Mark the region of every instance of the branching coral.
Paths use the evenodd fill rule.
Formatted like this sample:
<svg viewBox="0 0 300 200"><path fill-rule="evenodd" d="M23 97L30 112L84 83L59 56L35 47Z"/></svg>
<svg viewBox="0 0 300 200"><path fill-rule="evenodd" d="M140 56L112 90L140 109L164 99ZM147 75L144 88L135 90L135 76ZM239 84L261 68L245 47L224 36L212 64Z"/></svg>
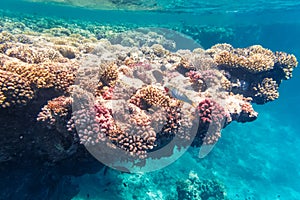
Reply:
<svg viewBox="0 0 300 200"><path fill-rule="evenodd" d="M265 103L269 101L272 101L278 98L279 97L278 88L278 84L271 78L266 78L264 79L263 79L262 83L257 85L257 87L253 87L253 89L257 92L255 95L257 104L258 103Z"/></svg>
<svg viewBox="0 0 300 200"><path fill-rule="evenodd" d="M38 114L37 121L41 121L46 123L46 125L50 128L56 128L59 130L66 129L66 124L70 117L71 105L72 107L73 99L70 97L61 96L51 100L42 108L40 113Z"/></svg>
<svg viewBox="0 0 300 200"><path fill-rule="evenodd" d="M88 110L82 109L84 110L80 110L73 112L72 118L68 121L67 126L69 132L74 133L72 132L77 132L78 135L80 140L80 143L86 145L94 145L98 143L103 138L101 133L99 132L100 130L99 125L95 120L95 112L91 109L92 110Z"/></svg>
<svg viewBox="0 0 300 200"><path fill-rule="evenodd" d="M216 66L213 59L202 49L195 49L193 52L193 54L189 56L189 58L190 62L195 69L199 71L204 71L214 69Z"/></svg>
<svg viewBox="0 0 300 200"><path fill-rule="evenodd" d="M225 90L226 91L231 91L232 87L232 83L224 76L220 79L220 82L221 88Z"/></svg>
<svg viewBox="0 0 300 200"><path fill-rule="evenodd" d="M69 122L69 130L72 131L74 126L72 124L74 123L82 144L88 145L95 145L99 144L104 145L108 145L107 148L109 148L112 144L128 152L133 156L137 156L140 158L145 158L147 150L151 150L154 146L154 143L156 139L156 134L150 126L149 120L142 112L139 108L133 105L132 109L135 108L131 115L126 115L120 112L116 113L118 117L113 118L111 111L104 106L96 102L94 109L81 110L77 111L73 114L72 121ZM121 121L120 118L124 118Z"/></svg>
<svg viewBox="0 0 300 200"><path fill-rule="evenodd" d="M224 121L228 115L224 110L225 109L216 102L216 101L210 99L206 99L202 101L201 101L198 106L197 108L198 110L201 122L205 124L208 123L212 123L212 122L220 124L220 123L224 122Z"/></svg>
<svg viewBox="0 0 300 200"><path fill-rule="evenodd" d="M249 122L254 120L257 118L258 114L253 108L251 104L252 98L248 97L246 98L241 95L237 94L230 93L227 97L225 101L226 101L226 111L227 109L230 114L230 117L232 121L243 122Z"/></svg>
<svg viewBox="0 0 300 200"><path fill-rule="evenodd" d="M71 61L65 63L45 62L39 65L40 66L46 70L49 75L53 77L52 82L48 82L50 83L44 87L50 87L50 86L54 87L57 91L68 93L70 92L69 89L74 83L77 70L79 66L79 64L75 62Z"/></svg>
<svg viewBox="0 0 300 200"><path fill-rule="evenodd" d="M159 89L150 85L145 87L144 87L137 91L137 93L131 97L130 102L131 103L132 103L143 109L147 109L151 107L152 106L164 106L162 107L169 106L170 104L170 97L169 97L163 92Z"/></svg>
<svg viewBox="0 0 300 200"><path fill-rule="evenodd" d="M165 113L166 111L166 117L165 122L166 122L161 130L158 135L160 137L173 138L177 133L181 127L181 117L182 119L181 113L181 109L179 105L175 106L167 107Z"/></svg>
<svg viewBox="0 0 300 200"><path fill-rule="evenodd" d="M211 99L206 99L202 101L198 105L197 109L200 119L199 131L198 132L196 137L200 138L204 144L212 144L216 143L221 136L221 129L225 126L227 122L227 118L230 118L229 114L225 112L224 108L215 101ZM199 144L194 143L197 147Z"/></svg>
<svg viewBox="0 0 300 200"><path fill-rule="evenodd" d="M248 48L242 49L237 49L233 51L222 51L214 55L214 59L217 64L218 65L223 67L232 68L240 68L248 71L252 73L257 73L270 70L273 69L275 57L271 51L262 47L258 45L256 45Z"/></svg>
<svg viewBox="0 0 300 200"><path fill-rule="evenodd" d="M54 75L50 73L44 67L36 65L22 63L22 62L15 61L11 61L9 62L5 62L1 69L15 73L21 76L22 76L23 79L27 80L30 84L34 84L37 88L48 88L53 87L54 79Z"/></svg>
<svg viewBox="0 0 300 200"><path fill-rule="evenodd" d="M275 53L276 59L276 64L284 71L285 75L285 79L288 79L292 77L292 73L294 69L298 64L296 57L293 55L282 52L277 52Z"/></svg>
<svg viewBox="0 0 300 200"><path fill-rule="evenodd" d="M5 73L11 75L13 78L6 83L12 84L16 87L20 81L19 85L23 85L24 89L20 90L22 88L15 88L13 96L12 92L2 92L4 96L11 94L13 97L6 97L6 106L16 104L27 104L29 99L33 98L34 93L39 90L45 88L54 88L59 91L68 92L68 88L74 83L75 73L78 67L78 63L62 59L59 53L51 49L34 48L29 46L22 46L15 45L9 45L7 49L1 55L0 69L3 77ZM6 90L6 84L2 85L2 90ZM20 96L19 103L15 102L19 99L14 96ZM25 94L21 94L26 90ZM15 83L8 83L12 81ZM12 90L11 86L10 90Z"/></svg>
<svg viewBox="0 0 300 200"><path fill-rule="evenodd" d="M198 90L203 92L206 89L210 87L220 86L220 80L224 78L225 78L219 71L210 69L212 70L198 71L190 71L187 73L186 74L190 79L191 83L192 83L194 88Z"/></svg>
<svg viewBox="0 0 300 200"><path fill-rule="evenodd" d="M251 97L253 102L261 104L266 102L275 100L278 96L278 88L282 80L288 79L292 77L292 72L298 63L294 55L281 52L273 52L258 45L251 46L247 48L239 48L235 49L230 45L224 44L220 44L213 47L208 51L216 63L218 68L222 70L225 77L221 79L221 86L227 91L237 94L241 94L247 97ZM271 81L266 79L273 79Z"/></svg>
<svg viewBox="0 0 300 200"><path fill-rule="evenodd" d="M100 82L101 82L103 86L109 86L111 87L115 85L119 75L118 70L118 68L116 64L112 62L104 62L106 63L102 63L99 70L99 76Z"/></svg>
<svg viewBox="0 0 300 200"><path fill-rule="evenodd" d="M34 96L34 92L30 86L30 82L26 81L26 79L23 79L21 76L11 72L0 70L0 97L1 95L0 105L4 108L16 105L24 105L28 103L33 97Z"/></svg>

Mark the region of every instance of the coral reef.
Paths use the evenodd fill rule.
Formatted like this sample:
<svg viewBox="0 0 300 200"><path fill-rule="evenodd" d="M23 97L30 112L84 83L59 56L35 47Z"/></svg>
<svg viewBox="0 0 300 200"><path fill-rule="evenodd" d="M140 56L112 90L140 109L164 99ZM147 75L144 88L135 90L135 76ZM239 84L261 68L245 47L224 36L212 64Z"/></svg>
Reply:
<svg viewBox="0 0 300 200"><path fill-rule="evenodd" d="M21 164L38 172L34 177L40 176L45 180L54 180L55 186L43 182L42 187L64 187L71 184L67 178L57 181L60 173L76 175L97 170L102 167L90 154L95 150L112 163L122 161L131 161L132 166L143 167L146 160L171 157L176 150L186 149L190 146L214 145L221 136L222 129L229 125L232 121L243 122L250 122L256 119L258 115L251 103L264 104L279 97L278 90L282 81L291 78L294 70L298 63L295 56L282 52L274 52L257 45L240 49L227 44L218 44L206 50L199 48L192 50L178 50L173 40L163 34L165 30L141 29L135 31L123 32L129 29L123 26L83 23L77 20L67 23L63 21L37 17L18 19L10 19L1 15L0 26L0 113L1 124L0 155L1 169L16 168ZM223 199L226 195L220 183L216 181L201 181L192 173L189 179L178 183L178 199L209 198ZM194 27L200 32L197 37L208 36L216 32L223 32L228 39L232 33L224 29L202 31L206 28ZM38 198L58 199L49 194L45 197L43 192ZM0 198L7 199L12 198L12 191L9 195L1 194ZM163 88L168 85L174 88L171 94ZM82 167L74 169L74 162ZM2 173L5 180L12 178ZM148 195L154 197L153 193L149 190ZM114 152L123 152L122 156ZM76 193L76 188L71 194ZM90 58L90 62L84 62Z"/></svg>
<svg viewBox="0 0 300 200"><path fill-rule="evenodd" d="M207 51L211 56L216 64L218 69L223 70L223 74L227 78L223 80L222 85L225 90L232 92L236 94L241 94L246 97L251 97L253 102L260 104L262 104L268 101L272 101L279 97L278 88L282 81L291 78L292 72L298 63L294 55L283 52L273 52L259 45L251 46L247 48L234 48L228 44L220 44L212 47L211 49Z"/></svg>
<svg viewBox="0 0 300 200"><path fill-rule="evenodd" d="M201 180L195 172L191 171L187 180L180 180L176 182L177 187L178 199L187 200L203 200L210 199L223 200L227 199L226 196L226 192L225 188L222 183L216 180Z"/></svg>
<svg viewBox="0 0 300 200"><path fill-rule="evenodd" d="M278 84L271 78L264 78L261 84L260 83L256 86L258 87L253 87L254 90L258 92L254 95L259 98L260 99L255 102L259 102L259 100L263 101L263 103L270 101L272 101L278 98L279 96L278 88Z"/></svg>
<svg viewBox="0 0 300 200"><path fill-rule="evenodd" d="M87 65L78 72L77 83L83 90L79 93L73 91L72 96L75 108L72 118L57 120L63 122L71 134L78 134L80 143L92 148L98 145L111 149L120 149L130 158L146 159L150 156L158 157L150 154L177 140L170 148L191 146L211 145L215 144L221 136L221 130L233 121L242 122L254 121L258 115L252 107L251 102L264 103L274 100L278 97L278 80L285 79L276 67L276 54L258 45L243 49L235 49L229 44L218 44L207 50L184 51L180 50L173 53L166 50L160 45L155 45L150 48L145 46L139 49L129 47L125 48L116 46L106 41L102 41L105 49L114 49L114 52L122 51L107 61L103 60L98 64ZM180 93L182 97L172 96L164 90L164 85L177 85L172 93ZM204 60L207 66L201 66L195 63L195 56ZM294 66L297 62L287 61L280 66ZM92 95L95 100L81 99L82 95ZM40 116L51 113L46 107L41 111ZM169 153L162 153L159 157L169 156ZM276 77L276 79L267 78L266 75ZM101 47L90 55L98 55L97 50ZM226 52L230 57L224 57ZM259 74L258 79L254 78ZM196 109L192 106L196 104Z"/></svg>
<svg viewBox="0 0 300 200"><path fill-rule="evenodd" d="M284 52L276 52L275 54L276 60L276 64L283 70L285 75L285 79L288 79L292 77L292 73L294 69L297 65L298 63L296 57L294 55L288 54Z"/></svg>
<svg viewBox="0 0 300 200"><path fill-rule="evenodd" d="M161 56L165 54L164 49L160 47L162 46L170 50L174 50L176 46L175 42L169 39L168 39L162 34L156 32L154 31L158 31L156 29L146 28L140 28L133 31L129 31L122 33L112 35L109 39L112 44L120 44L124 46L130 46L143 47L143 46L147 47L151 47L154 52L158 55L162 55Z"/></svg>
<svg viewBox="0 0 300 200"><path fill-rule="evenodd" d="M75 76L75 72L78 67L78 63L65 58L56 50L50 45L48 47L32 46L20 43L11 43L7 42L1 45L1 55L0 70L2 71L1 75L5 81L6 75L10 74L11 79L1 86L2 95L4 99L7 99L5 107L16 105L26 105L30 99L42 89L54 89L61 92L69 93L68 89L74 82ZM4 106L5 102L2 100L0 105Z"/></svg>
<svg viewBox="0 0 300 200"><path fill-rule="evenodd" d="M42 108L40 113L38 114L37 121L46 122L45 124L50 125L47 127L51 128L55 128L59 131L62 132L62 130L66 128L65 125L66 122L70 117L73 100L71 97L60 96L51 100Z"/></svg>
<svg viewBox="0 0 300 200"><path fill-rule="evenodd" d="M39 27L34 26L33 19L29 19L11 27L9 22L4 22L0 37L0 103L2 110L34 108L39 127L55 133L69 142L61 142L56 146L64 155L55 159L59 160L74 152L74 146L85 146L89 148L104 147L113 151L117 149L133 160L138 159L169 157L175 148L185 148L189 146L214 145L221 136L221 131L233 121L248 122L255 120L258 116L250 103L264 104L279 97L278 89L282 81L291 78L293 70L298 64L294 55L281 52L274 52L258 45L251 46L247 48L235 48L228 44L218 44L206 50L199 48L192 50L176 50L175 42L167 35L171 32L164 29L156 30L150 28L120 33L125 30L120 26L113 30L105 26L88 26L84 29L57 22L60 26L50 26L41 22ZM157 155L151 154L164 148L169 147L168 151ZM173 88L170 94L164 88L169 85ZM27 27L30 22L34 30Z"/></svg>
<svg viewBox="0 0 300 200"><path fill-rule="evenodd" d="M261 46L257 45L248 48L242 49L235 49L233 52L229 51L222 51L216 54L214 58L215 62L220 66L225 66L228 68L239 68L243 69L252 73L257 73L271 70L274 66L274 61L275 57L271 50L265 49Z"/></svg>
<svg viewBox="0 0 300 200"><path fill-rule="evenodd" d="M33 98L34 94L34 92L30 86L30 84L19 75L8 71L0 70L0 82L1 86L0 91L1 100L0 101L0 105L4 108L9 107L13 105L25 105Z"/></svg>

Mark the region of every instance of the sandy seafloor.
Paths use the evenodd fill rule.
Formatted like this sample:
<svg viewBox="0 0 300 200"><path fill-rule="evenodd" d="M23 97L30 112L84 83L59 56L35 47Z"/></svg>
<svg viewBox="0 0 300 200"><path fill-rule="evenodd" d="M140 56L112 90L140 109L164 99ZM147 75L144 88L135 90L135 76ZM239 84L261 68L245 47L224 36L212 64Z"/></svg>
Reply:
<svg viewBox="0 0 300 200"><path fill-rule="evenodd" d="M228 199L260 199L273 200L277 199L288 200L295 200L300 199L300 164L299 160L300 148L299 114L300 108L300 95L299 91L300 79L300 71L296 69L291 80L283 82L280 87L280 98L264 105L254 105L255 110L259 113L259 117L254 122L242 124L234 122L222 131L222 137L208 156L202 159L197 158L198 149L191 148L177 161L163 169L154 172L141 174L131 174L121 173L110 169L106 171L102 170L95 174L88 174L78 177L72 177L72 181L79 186L79 193L74 196L73 200L86 199L166 199L168 195L176 192L176 181L180 179L186 179L191 171L198 174L200 179L217 179L225 185ZM207 21L200 20L199 24L204 23L212 27L218 27L233 30L232 35L227 37L223 31L199 36L190 32L190 36L207 48L216 43L225 42L229 43L236 47L243 47L255 44L259 44L274 51L279 50L295 54L299 60L300 54L300 22L295 19L300 17L300 12L282 8L273 13L269 12L250 13L238 15L227 22L225 17L220 21L212 14L207 16ZM77 13L73 7L70 19L79 14L77 21L81 21L83 29L86 22L90 27L97 19L97 23L101 23L101 14L94 11L87 17L88 10L81 10ZM180 15L186 20L183 24L188 26L190 21L191 26L197 24L197 19L188 20L189 13L175 14L173 20L168 24L167 18L161 25L170 28L178 29L185 33L184 28L176 27L176 20L180 20ZM12 3L7 5L7 10L1 14L0 22L12 18L16 20L22 9ZM50 6L48 11L35 10L29 6L23 8L29 15L38 18L42 15L49 17L55 12L55 8ZM135 25L135 18L128 15L128 26L138 27L146 25L152 14L147 13L144 22L142 14ZM114 12L112 17L103 17L112 25L117 18L119 12ZM123 12L121 23L126 27L126 16ZM66 13L61 13L63 17L62 22L68 18ZM160 22L154 17L160 13L153 13L155 24Z"/></svg>

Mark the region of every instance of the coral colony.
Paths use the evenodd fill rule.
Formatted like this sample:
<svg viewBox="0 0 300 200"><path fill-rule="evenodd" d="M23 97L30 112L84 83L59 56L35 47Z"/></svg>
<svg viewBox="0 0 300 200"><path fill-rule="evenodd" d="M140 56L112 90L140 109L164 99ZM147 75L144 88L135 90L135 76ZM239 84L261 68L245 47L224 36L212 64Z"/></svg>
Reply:
<svg viewBox="0 0 300 200"><path fill-rule="evenodd" d="M258 45L251 46L246 48L235 48L228 44L218 44L206 50L202 49L170 51L164 48L164 44L155 44L151 46L129 47L111 44L108 40L99 40L97 44L92 40L81 41L75 37L64 38L64 42L49 36L47 39L28 35L25 42L19 42L17 36L5 32L0 32L0 78L1 82L0 93L0 104L3 109L25 107L32 104L41 98L40 93L46 90L51 91L52 97L41 109L37 117L40 126L44 126L55 130L64 137L72 136L72 145L68 148L60 148L64 152L73 153L70 149L83 144L88 148L99 148L106 151L119 149L124 152L124 157L111 159L138 159L142 160L149 157L158 158L151 153L161 149L171 143L176 137L177 142L172 145L170 151L159 155L159 157L167 157L171 155L174 148L184 148L190 146L199 147L204 144L211 145L215 144L221 136L221 130L233 121L242 122L249 122L255 120L259 114L253 110L251 103L263 104L274 100L279 97L278 89L282 81L291 78L293 70L298 64L294 55L281 52L273 52ZM170 85L196 105L195 107L186 101L171 95L165 89L165 85ZM107 57L103 57L104 52L114 52Z"/></svg>

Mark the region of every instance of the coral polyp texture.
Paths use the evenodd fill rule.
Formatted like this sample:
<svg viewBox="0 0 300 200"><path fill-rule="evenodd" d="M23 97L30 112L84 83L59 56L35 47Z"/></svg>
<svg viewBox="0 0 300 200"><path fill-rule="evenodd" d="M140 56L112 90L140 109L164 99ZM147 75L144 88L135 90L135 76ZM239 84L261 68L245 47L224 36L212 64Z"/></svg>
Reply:
<svg viewBox="0 0 300 200"><path fill-rule="evenodd" d="M34 92L31 88L29 83L24 80L20 75L7 71L0 70L1 90L0 97L1 95L0 103L3 109L4 108L9 107L12 105L24 105L26 104L33 98Z"/></svg>
<svg viewBox="0 0 300 200"><path fill-rule="evenodd" d="M105 39L79 39L63 28L55 31L57 38L46 32L42 36L26 35L12 35L7 32L0 32L0 104L3 110L35 107L41 111L37 116L38 125L62 135L66 138L73 138L72 146L83 146L105 153L117 150L124 152L120 159L127 160L167 157L173 154L174 149L186 148L190 146L213 145L220 139L222 130L233 121L242 122L250 122L256 119L259 114L252 108L252 103L263 104L279 98L278 89L282 81L291 78L294 69L298 64L295 56L284 52L275 52L258 45L242 48L235 48L228 44L218 44L208 49L181 50L173 51L175 42L167 40L157 40L159 33L145 33L142 44L132 47L112 43ZM125 37L124 33L110 40L115 43ZM169 149L158 154L153 153L163 150L165 146ZM142 31L137 31L135 35L142 37ZM68 150L67 155L77 152ZM134 31L130 31L130 36L134 36ZM113 157L114 162L119 158Z"/></svg>
<svg viewBox="0 0 300 200"><path fill-rule="evenodd" d="M1 101L1 107L20 106L25 105L41 91L45 89L49 89L64 93L69 93L69 88L74 82L76 69L78 68L78 63L66 58L61 55L59 51L55 50L55 46L50 45L45 47L39 46L38 44L32 45L17 43L6 42L0 45L0 67L2 80L5 80L5 76L9 76L9 77L5 84L1 85L2 96L5 101Z"/></svg>

